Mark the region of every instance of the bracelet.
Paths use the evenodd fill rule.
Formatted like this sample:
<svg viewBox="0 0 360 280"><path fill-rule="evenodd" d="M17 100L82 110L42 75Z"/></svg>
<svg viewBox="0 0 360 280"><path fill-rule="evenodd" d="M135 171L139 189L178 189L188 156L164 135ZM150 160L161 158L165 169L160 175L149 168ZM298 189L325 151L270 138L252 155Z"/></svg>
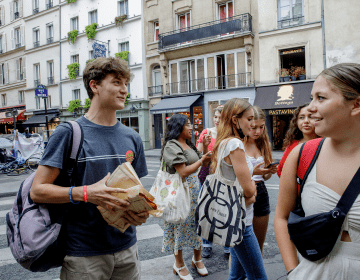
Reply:
<svg viewBox="0 0 360 280"><path fill-rule="evenodd" d="M87 191L87 185L84 185L83 188L84 202L87 203L88 202Z"/></svg>
<svg viewBox="0 0 360 280"><path fill-rule="evenodd" d="M76 186L71 186L69 189L69 198L71 203L74 204L79 204L80 202L81 201L74 202L72 196L72 189Z"/></svg>
<svg viewBox="0 0 360 280"><path fill-rule="evenodd" d="M201 165L200 164L201 168L203 165L203 161L202 163L201 159L197 160L199 161Z"/></svg>
<svg viewBox="0 0 360 280"><path fill-rule="evenodd" d="M287 276L295 269L294 267L293 269L291 269L287 272Z"/></svg>

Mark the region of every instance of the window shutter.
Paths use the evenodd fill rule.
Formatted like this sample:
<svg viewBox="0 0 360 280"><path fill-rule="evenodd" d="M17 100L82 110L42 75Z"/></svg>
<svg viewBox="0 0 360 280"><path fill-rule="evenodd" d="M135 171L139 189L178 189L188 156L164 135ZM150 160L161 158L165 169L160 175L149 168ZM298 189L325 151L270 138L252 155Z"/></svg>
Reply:
<svg viewBox="0 0 360 280"><path fill-rule="evenodd" d="M1 16L0 14L1 18L1 25L5 25L5 11L4 6L0 6L1 10Z"/></svg>
<svg viewBox="0 0 360 280"><path fill-rule="evenodd" d="M22 17L23 15L23 1L21 0L17 0L19 1L18 5L19 3L19 17Z"/></svg>
<svg viewBox="0 0 360 280"><path fill-rule="evenodd" d="M2 68L3 64L0 64L0 85L4 84L3 83L3 74L5 73L2 72L3 66Z"/></svg>
<svg viewBox="0 0 360 280"><path fill-rule="evenodd" d="M20 81L20 59L16 59L16 69L17 77L17 81Z"/></svg>
<svg viewBox="0 0 360 280"><path fill-rule="evenodd" d="M26 79L26 57L22 57L22 69L23 79Z"/></svg>
<svg viewBox="0 0 360 280"><path fill-rule="evenodd" d="M24 46L25 44L25 37L24 36L25 26L21 26L20 29L21 39L20 37L21 42L21 46Z"/></svg>
<svg viewBox="0 0 360 280"><path fill-rule="evenodd" d="M10 16L12 22L14 20L14 16L13 7L14 2L13 1L9 3L10 5Z"/></svg>
<svg viewBox="0 0 360 280"><path fill-rule="evenodd" d="M2 38L2 45L3 43L2 47L3 53L7 51L6 46L7 48L6 37L6 33L3 33Z"/></svg>
<svg viewBox="0 0 360 280"><path fill-rule="evenodd" d="M5 79L5 83L8 84L9 82L9 70L8 63L4 63L4 70L5 74L4 72Z"/></svg>
<svg viewBox="0 0 360 280"><path fill-rule="evenodd" d="M14 50L15 48L15 42L14 33L14 29L12 29L11 32L11 49Z"/></svg>

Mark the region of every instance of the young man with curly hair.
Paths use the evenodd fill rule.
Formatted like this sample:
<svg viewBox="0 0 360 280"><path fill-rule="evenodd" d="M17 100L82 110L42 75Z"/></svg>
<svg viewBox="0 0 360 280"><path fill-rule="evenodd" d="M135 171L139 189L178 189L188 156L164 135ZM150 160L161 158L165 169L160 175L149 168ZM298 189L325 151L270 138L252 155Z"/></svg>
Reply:
<svg viewBox="0 0 360 280"><path fill-rule="evenodd" d="M138 133L120 123L116 117L116 111L124 108L127 94L127 84L131 78L130 71L125 61L113 57L109 58L99 58L87 64L83 74L83 81L91 102L91 106L88 112L77 120L83 131L83 143L75 170L75 185L71 189L62 182L64 176L62 176L71 145L72 137L71 126L65 123L60 124L50 138L34 180L31 190L31 199L37 203L64 204L65 214L63 227L66 231L66 256L63 262L60 279L140 279L140 264L137 252L136 226L143 224L148 217L148 213L137 214L128 210L122 218L132 225L123 233L108 224L103 218L97 208L98 205L113 211L119 210L127 210L129 203L110 194L124 190L110 188L105 185L110 173L127 160L131 163L140 178L147 175L147 170L142 141ZM84 185L87 190L87 200L84 194Z"/></svg>

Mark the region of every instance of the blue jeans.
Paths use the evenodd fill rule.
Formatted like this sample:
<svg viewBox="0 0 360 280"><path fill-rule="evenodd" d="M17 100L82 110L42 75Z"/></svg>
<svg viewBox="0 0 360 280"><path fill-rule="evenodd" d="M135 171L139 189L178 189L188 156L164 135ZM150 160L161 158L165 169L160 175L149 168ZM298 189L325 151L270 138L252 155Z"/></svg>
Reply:
<svg viewBox="0 0 360 280"><path fill-rule="evenodd" d="M243 240L239 245L237 245L230 249L231 259L231 263L229 276L228 280L241 280L246 279L251 280L256 279L267 280L267 276L265 270L261 253L256 237L253 230L253 225L246 227L244 235Z"/></svg>

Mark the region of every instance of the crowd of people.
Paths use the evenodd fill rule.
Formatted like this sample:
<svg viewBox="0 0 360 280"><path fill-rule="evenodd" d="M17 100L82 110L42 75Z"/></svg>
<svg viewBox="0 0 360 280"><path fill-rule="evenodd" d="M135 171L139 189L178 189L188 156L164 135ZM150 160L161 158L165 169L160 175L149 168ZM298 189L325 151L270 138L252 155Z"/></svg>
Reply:
<svg viewBox="0 0 360 280"><path fill-rule="evenodd" d="M189 118L182 114L174 114L168 122L161 153L166 172L173 174L177 172L190 188L190 212L185 222L177 224L165 222L162 248L162 252L173 252L175 260L172 270L180 279L189 280L194 279L185 263L182 252L187 247L193 248L192 265L200 276L205 276L209 273L201 257L209 258L212 254L212 243L199 237L195 220L195 212L198 202L197 198L207 176L219 167L222 175L228 180L238 182L245 201L246 221L241 242L233 247L224 247L224 253L229 254L229 279L267 279L262 254L269 222L270 204L265 181L276 173L280 178L279 193L275 216L275 232L277 241L289 279L325 280L334 279L356 279L360 273L359 255L360 225L359 218L360 198L356 199L350 210L334 248L327 256L318 261L310 261L299 255L288 233L288 217L295 208L298 195L297 172L300 150L303 144L321 137L326 137L322 149L301 193L301 200L306 216L332 210L343 193L360 165L360 65L353 63L335 65L322 71L315 81L311 94L311 102L296 109L284 142L285 152L279 164L273 162L264 111L242 99L233 98L215 110L214 119L215 126L204 130L195 146L191 141L193 128ZM140 264L137 252L135 227L146 222L149 214L128 211L129 203L110 194L126 192L120 189L111 189L106 186L106 181L113 170L124 161L130 150L133 155L130 162L140 178L148 174L140 135L116 121L116 110L123 109L127 92L126 86L131 77L128 67L118 58L99 58L87 64L83 76L86 89L92 102L88 113L78 121L83 130L84 141L76 168L75 185L69 186L62 175L66 168L66 159L70 150L72 137L71 130L67 124L61 124L51 136L32 185L31 198L35 203L64 204L66 217L66 254L61 271L60 279L140 279ZM97 209L98 205L113 211L122 210L126 212L122 218L132 225L123 233L107 224ZM117 145L120 138L123 144Z"/></svg>

